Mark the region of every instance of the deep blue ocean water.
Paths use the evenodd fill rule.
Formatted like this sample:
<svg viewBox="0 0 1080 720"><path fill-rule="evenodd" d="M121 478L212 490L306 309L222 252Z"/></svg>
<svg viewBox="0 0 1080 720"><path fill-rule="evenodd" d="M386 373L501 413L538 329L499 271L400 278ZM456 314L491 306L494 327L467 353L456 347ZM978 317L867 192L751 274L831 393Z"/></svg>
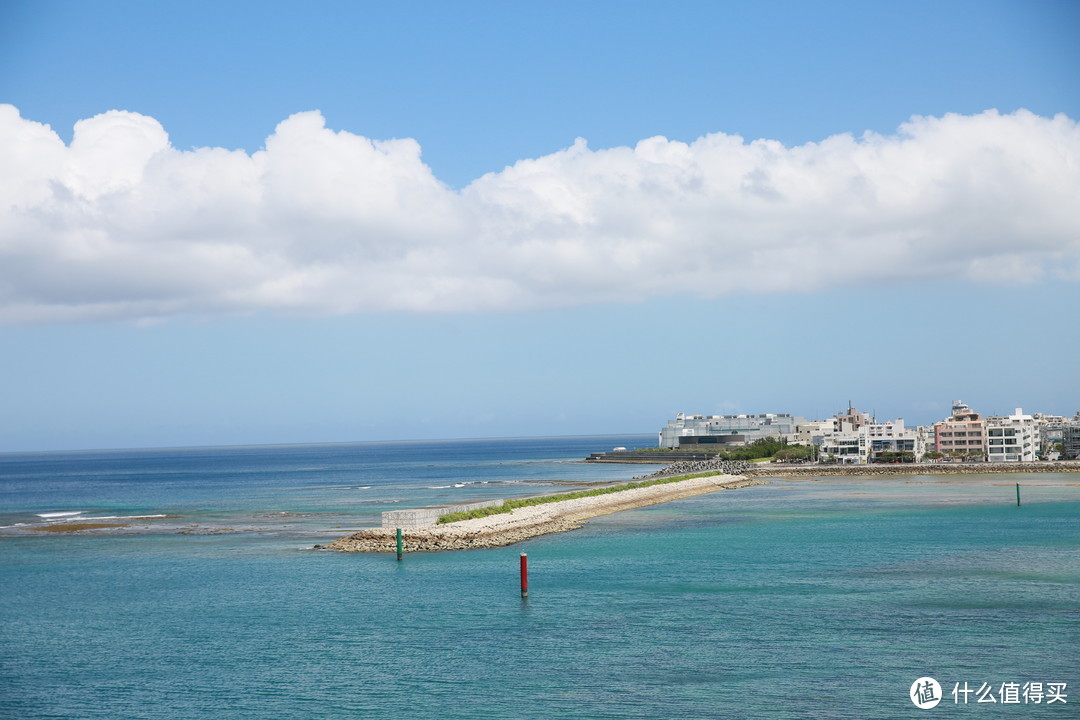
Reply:
<svg viewBox="0 0 1080 720"><path fill-rule="evenodd" d="M355 527L376 524L380 510L472 498L545 492L561 482L622 480L652 468L578 463L590 451L649 444L650 436L0 455L0 711L3 718L715 718L1078 717L1080 669L1080 476L1059 474L778 481L594 519L583 529L500 549L413 555L339 554L308 549ZM167 515L96 535L53 534L32 529L48 522ZM1001 704L1001 684L1066 683L1067 703ZM937 678L947 697L933 710L919 710L908 700L909 685L922 675ZM973 691L986 682L998 703L955 704L950 691L965 681ZM530 559L530 599L518 597L518 554L525 550ZM1022 484L1023 506L1015 507L1015 481Z"/></svg>

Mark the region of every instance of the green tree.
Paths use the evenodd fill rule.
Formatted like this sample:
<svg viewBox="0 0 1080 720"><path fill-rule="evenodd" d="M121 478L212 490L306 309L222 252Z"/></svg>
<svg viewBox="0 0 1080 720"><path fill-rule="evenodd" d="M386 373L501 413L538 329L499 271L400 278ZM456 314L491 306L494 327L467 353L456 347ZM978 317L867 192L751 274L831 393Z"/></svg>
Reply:
<svg viewBox="0 0 1080 720"><path fill-rule="evenodd" d="M793 446L789 445L777 451L774 456L778 460L788 461L809 460L813 458L814 451L812 447L806 446Z"/></svg>

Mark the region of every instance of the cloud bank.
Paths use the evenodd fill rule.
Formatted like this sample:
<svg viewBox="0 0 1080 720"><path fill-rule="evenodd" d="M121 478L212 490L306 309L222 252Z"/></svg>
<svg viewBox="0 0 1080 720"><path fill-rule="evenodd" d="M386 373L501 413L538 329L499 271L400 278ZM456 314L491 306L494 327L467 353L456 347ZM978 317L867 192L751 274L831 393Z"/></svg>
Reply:
<svg viewBox="0 0 1080 720"><path fill-rule="evenodd" d="M142 320L261 311L330 314L393 310L436 312L550 307L599 302L627 302L678 292L712 299L729 293L810 291L839 285L875 287L939 278L991 283L1030 283L1049 275L1080 282L1080 128L1063 114L1048 119L1026 111L912 118L893 135L839 135L798 147L716 133L687 144L654 136L631 147L591 150L583 139L563 150L485 175L459 191L444 185L423 162L414 139L376 140L327 128L320 112L301 112L281 122L260 151L250 154L218 148L177 150L155 118L114 110L76 123L70 146L47 126L24 118L11 105L0 105L0 323Z"/></svg>

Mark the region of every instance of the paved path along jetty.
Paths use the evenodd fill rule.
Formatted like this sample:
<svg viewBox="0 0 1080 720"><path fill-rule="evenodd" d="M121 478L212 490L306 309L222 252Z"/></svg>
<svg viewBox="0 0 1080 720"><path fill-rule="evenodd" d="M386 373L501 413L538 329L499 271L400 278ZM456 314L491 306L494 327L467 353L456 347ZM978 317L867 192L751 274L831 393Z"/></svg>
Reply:
<svg viewBox="0 0 1080 720"><path fill-rule="evenodd" d="M501 547L542 535L577 529L589 518L723 490L762 484L763 480L723 474L701 477L598 495L517 508L510 512L454 522L407 529L403 534L405 552L453 550ZM394 528L375 528L360 531L316 548L352 552L396 552L396 532Z"/></svg>

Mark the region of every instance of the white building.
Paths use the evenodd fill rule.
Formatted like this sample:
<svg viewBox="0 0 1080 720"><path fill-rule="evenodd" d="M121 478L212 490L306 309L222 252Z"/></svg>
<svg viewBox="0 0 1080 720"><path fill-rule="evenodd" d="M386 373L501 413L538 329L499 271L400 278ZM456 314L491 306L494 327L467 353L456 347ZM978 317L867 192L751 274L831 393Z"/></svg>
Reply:
<svg viewBox="0 0 1080 720"><path fill-rule="evenodd" d="M866 446L866 442L860 442L860 435L859 431L848 429L831 433L823 437L820 445L819 456L822 460L826 460L849 464L865 464L866 460L863 450Z"/></svg>
<svg viewBox="0 0 1080 720"><path fill-rule="evenodd" d="M903 418L891 422L881 423L870 422L862 425L857 429L851 429L847 422L842 423L843 429L826 436L821 440L820 457L844 463L863 464L886 462L918 462L924 453L924 445L916 431L905 428Z"/></svg>
<svg viewBox="0 0 1080 720"><path fill-rule="evenodd" d="M897 461L918 462L926 450L916 430L906 429L902 418L901 418L887 423L872 423L861 426L859 431L866 446L864 452L867 462L882 462Z"/></svg>
<svg viewBox="0 0 1080 720"><path fill-rule="evenodd" d="M1040 448L1039 439L1039 430L1032 415L1024 415L1021 408L1017 408L1014 414L1006 417L987 417L988 461L993 462L1028 462L1035 461Z"/></svg>
<svg viewBox="0 0 1080 720"><path fill-rule="evenodd" d="M917 426L915 432L918 437L919 445L923 448L923 454L935 448L935 440L936 436L935 427L931 426Z"/></svg>
<svg viewBox="0 0 1080 720"><path fill-rule="evenodd" d="M833 419L818 421L810 421L796 426L796 430L794 443L801 445L815 445L820 446L826 436L832 435L835 430L834 421Z"/></svg>
<svg viewBox="0 0 1080 720"><path fill-rule="evenodd" d="M745 445L763 437L774 437L781 440L794 441L797 426L806 422L805 418L788 414L688 415L681 413L659 432L659 447L671 448L690 445L718 445L732 447Z"/></svg>

